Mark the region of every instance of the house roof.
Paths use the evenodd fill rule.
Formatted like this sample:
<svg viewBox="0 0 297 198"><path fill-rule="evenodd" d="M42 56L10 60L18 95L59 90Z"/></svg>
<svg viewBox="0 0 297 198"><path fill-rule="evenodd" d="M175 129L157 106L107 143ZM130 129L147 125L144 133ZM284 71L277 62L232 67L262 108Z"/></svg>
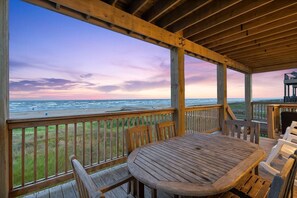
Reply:
<svg viewBox="0 0 297 198"><path fill-rule="evenodd" d="M209 61L220 62L226 62L228 66L236 70L247 73L251 73L271 71L292 68L296 68L297 64L297 1L293 0L193 0L89 0L82 1L75 0L25 0L27 1L52 10L95 24L150 42L167 47L176 46L185 48L185 52L189 54Z"/></svg>

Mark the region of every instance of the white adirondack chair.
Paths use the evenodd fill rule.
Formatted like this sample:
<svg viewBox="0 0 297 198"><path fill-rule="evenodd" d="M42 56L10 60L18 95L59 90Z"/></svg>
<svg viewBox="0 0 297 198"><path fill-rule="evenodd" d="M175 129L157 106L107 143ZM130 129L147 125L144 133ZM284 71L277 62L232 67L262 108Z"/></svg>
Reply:
<svg viewBox="0 0 297 198"><path fill-rule="evenodd" d="M274 159L280 155L285 158L289 158L290 155L294 153L294 152L297 148L297 122L295 121L293 121L290 127L288 127L282 139L278 139L278 140L277 144L273 147L268 157L265 161L260 162L260 166L261 166L270 173L274 175L279 174L280 172L280 170L275 169L271 164ZM297 182L295 182L296 183L297 185Z"/></svg>

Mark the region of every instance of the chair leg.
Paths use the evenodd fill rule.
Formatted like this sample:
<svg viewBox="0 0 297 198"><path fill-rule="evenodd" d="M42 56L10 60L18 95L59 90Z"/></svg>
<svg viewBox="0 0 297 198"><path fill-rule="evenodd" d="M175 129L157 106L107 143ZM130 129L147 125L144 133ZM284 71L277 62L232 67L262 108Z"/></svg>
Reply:
<svg viewBox="0 0 297 198"><path fill-rule="evenodd" d="M137 180L137 185L138 189L137 187L138 191L137 189L138 193L138 198L144 198L144 184L138 181Z"/></svg>
<svg viewBox="0 0 297 198"><path fill-rule="evenodd" d="M152 188L151 191L151 198L157 198L157 190Z"/></svg>
<svg viewBox="0 0 297 198"><path fill-rule="evenodd" d="M129 181L127 185L127 194L130 194L131 193L131 189L132 183L134 181Z"/></svg>

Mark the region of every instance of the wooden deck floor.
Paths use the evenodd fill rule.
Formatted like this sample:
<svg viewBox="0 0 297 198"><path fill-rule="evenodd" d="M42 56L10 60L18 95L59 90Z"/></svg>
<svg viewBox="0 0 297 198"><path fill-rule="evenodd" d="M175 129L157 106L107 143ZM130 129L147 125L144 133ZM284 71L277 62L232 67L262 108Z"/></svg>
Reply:
<svg viewBox="0 0 297 198"><path fill-rule="evenodd" d="M76 189L76 185L74 181L71 181L51 188L40 191L25 197L29 198L73 198L78 197L78 193ZM92 175L92 177L98 187L102 186L116 180L121 177L122 177L129 173L126 164L123 164L118 166L98 172ZM126 188L127 190L127 185L124 185L110 192L106 193L106 198L114 198L127 197ZM260 138L260 145L266 152L268 155L273 145L274 146L276 144L276 140L265 138ZM277 169L281 169L285 161L286 160L278 158L272 163ZM271 175L260 167L259 171L261 176L271 180L273 176ZM174 195L170 195L164 192L158 192L158 197L165 198L170 198ZM147 187L145 190L145 197L150 197L150 191ZM297 196L297 187L295 187L294 192L294 196Z"/></svg>

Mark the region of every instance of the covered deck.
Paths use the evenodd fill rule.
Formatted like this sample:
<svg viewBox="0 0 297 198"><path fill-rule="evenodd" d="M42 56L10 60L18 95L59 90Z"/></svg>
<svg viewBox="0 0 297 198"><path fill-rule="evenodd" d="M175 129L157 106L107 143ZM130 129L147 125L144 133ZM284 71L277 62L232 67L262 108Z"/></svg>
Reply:
<svg viewBox="0 0 297 198"><path fill-rule="evenodd" d="M242 72L245 76L245 120L260 120L267 123L267 136L273 140L261 138L260 144L265 150L270 151L277 137L276 133L280 128L280 111L285 110L296 111L296 104L262 104L252 103L252 75L256 73L282 70L296 67L296 41L297 5L296 1L264 0L254 1L228 0L221 1L203 0L196 1L170 0L158 1L148 0L144 1L116 0L25 0L25 1L50 10L151 43L170 49L171 53L171 108L151 111L141 111L32 119L9 119L9 43L8 0L0 0L0 83L1 87L0 98L0 170L4 170L0 176L0 198L12 197L29 194L43 188L68 181L73 178L68 159L70 154L76 154L89 173L114 166L116 167L97 173L93 176L99 185L126 172L126 150L124 132L127 128L140 125L150 125L154 129L157 123L170 120L175 122L179 137L189 133L211 133L219 130L226 131L225 121L235 117L227 103L227 68ZM185 107L184 55L189 55L212 63L217 64L217 94L218 104L209 106ZM73 181L30 195L34 197L45 196L49 197L58 196L64 197L77 196ZM115 192L121 195L125 193L124 186ZM98 177L104 174L111 177ZM282 165L280 160L276 165ZM29 166L34 168L28 171Z"/></svg>
<svg viewBox="0 0 297 198"><path fill-rule="evenodd" d="M62 198L79 197L76 187L75 181L72 181L50 188L25 196L27 198L41 198L60 197ZM118 165L96 173L92 174L92 178L96 183L97 186L100 187L113 182L124 176L128 174L128 170L125 162L124 164ZM106 194L106 197L127 197L127 184L126 184ZM272 147L276 144L276 140L268 138L260 137L260 146L268 153L270 152ZM281 158L274 160L273 166L280 170L284 164L286 160ZM270 180L272 180L273 176L261 167L260 167L259 171L261 176ZM174 196L165 192L158 191L158 197L167 198L173 198ZM145 197L151 197L151 191L145 186ZM294 190L294 196L297 196L297 188L295 185ZM215 132L216 134L221 132Z"/></svg>

